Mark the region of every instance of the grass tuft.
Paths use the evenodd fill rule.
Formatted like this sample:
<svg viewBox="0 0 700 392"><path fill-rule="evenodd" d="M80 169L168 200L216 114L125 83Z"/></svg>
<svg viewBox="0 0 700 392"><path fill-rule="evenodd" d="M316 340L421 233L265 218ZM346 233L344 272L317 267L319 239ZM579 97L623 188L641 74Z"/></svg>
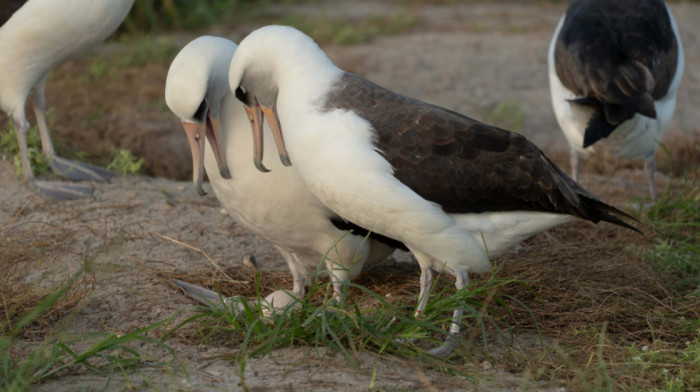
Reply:
<svg viewBox="0 0 700 392"><path fill-rule="evenodd" d="M237 353L231 358L244 368L248 358L266 355L276 349L293 346L311 347L320 359L332 353L340 353L352 366L359 366L362 360L361 353L367 353L377 356L419 359L424 363L451 373L467 376L466 370L458 365L471 361L472 356L488 357L489 336L498 336L505 347L512 341L513 326L500 324L491 314L512 313L511 307L525 306L502 292L506 286L520 283L514 280L491 279L473 284L450 296L445 292L453 286L452 278L437 279L434 295L420 318L413 317L417 299L413 296L388 296L379 294L361 284L347 283L350 294L345 302L339 303L334 299L332 282L315 283L304 298L299 298L297 307L286 307L267 316L263 316L261 278L257 275L255 287L256 293L255 300L249 302L239 298L225 307L214 309L202 307L201 312L182 323L196 325L195 339L211 344L232 346ZM461 306L465 311L461 324L465 327L459 347L448 361L429 356L426 351L443 343L447 335L453 310Z"/></svg>
<svg viewBox="0 0 700 392"><path fill-rule="evenodd" d="M683 292L693 291L700 295L700 186L697 174L691 178L688 174L680 186L670 187L660 194L659 201L646 210L646 219L657 234L653 245L644 252L644 257L657 272L666 274L672 281L674 288Z"/></svg>
<svg viewBox="0 0 700 392"><path fill-rule="evenodd" d="M138 342L151 344L167 351L175 359L175 352L160 339L148 337L147 333L171 321L164 320L121 336L113 333L89 333L72 338L68 341L56 338L58 331L52 331L39 342L31 341L26 334L27 329L58 308L63 314L73 307L88 294L76 295L76 290L85 279L84 271L79 271L63 284L52 289L35 304L27 307L27 295L9 304L5 302L4 317L0 323L0 391L24 391L31 390L31 386L53 377L86 370L98 374L107 376L104 388L108 387L113 374L117 370L123 372L131 370L140 365L163 366L157 359L145 356L139 352L134 343ZM90 344L85 350L77 351L73 347L84 346ZM4 297L8 290L3 286L2 291Z"/></svg>
<svg viewBox="0 0 700 392"><path fill-rule="evenodd" d="M135 156L128 150L122 150L114 149L111 151L113 159L107 167L107 169L115 172L123 176L135 174L139 174L144 166L145 162L144 158L139 158Z"/></svg>

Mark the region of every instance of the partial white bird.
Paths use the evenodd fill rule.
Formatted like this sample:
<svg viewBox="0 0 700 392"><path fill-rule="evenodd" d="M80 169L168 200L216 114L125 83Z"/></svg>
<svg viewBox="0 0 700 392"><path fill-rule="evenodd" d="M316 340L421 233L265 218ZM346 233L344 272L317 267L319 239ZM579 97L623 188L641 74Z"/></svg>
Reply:
<svg viewBox="0 0 700 392"><path fill-rule="evenodd" d="M454 112L397 94L337 68L311 38L291 27L269 26L254 31L242 41L231 64L229 83L247 110L264 114L272 128L281 127L279 145L286 145L288 157L307 186L329 209L355 225L403 243L411 250L421 267L420 294L416 314L424 310L431 285L433 270L449 272L455 276L458 291L468 283L467 272L483 273L491 268L489 257L498 256L515 244L548 228L577 219L605 221L632 228L614 215L626 214L600 201L567 176L525 137L481 123ZM447 343L430 352L444 357L452 350L462 314L459 308L454 314ZM258 120L250 123L256 133L262 130Z"/></svg>
<svg viewBox="0 0 700 392"><path fill-rule="evenodd" d="M57 157L52 143L45 115L44 85L51 70L58 65L105 40L125 18L135 0L7 0L0 3L0 107L12 119L19 146L22 166L25 179L30 186L46 196L59 200L83 197L92 193L93 189L89 186L60 182L39 181L34 179L28 153L26 136L30 126L25 115L25 104L29 96L41 137L43 153L55 173L71 180L108 181L113 174L100 167Z"/></svg>
<svg viewBox="0 0 700 392"><path fill-rule="evenodd" d="M684 65L683 50L677 25L665 1L661 0L573 0L558 25L551 42L548 55L549 77L552 101L557 120L571 148L571 167L573 179L578 180L580 157L586 157L595 152L593 145L597 143L612 147L617 158L645 158L645 168L652 198L658 200L654 176L655 172L654 152L673 115L678 87L681 81Z"/></svg>
<svg viewBox="0 0 700 392"><path fill-rule="evenodd" d="M367 231L355 231L353 235L345 232L353 228L321 203L298 177L295 168L284 167L276 158L266 163L274 172L263 174L250 163L253 157L250 146L254 141L262 154L263 142L271 143L273 139L269 132L257 133L255 140L249 129L249 121L243 108L232 95L228 82L228 70L237 45L231 41L220 37L204 36L193 40L181 50L170 65L165 88L165 99L169 108L182 122L191 146L194 170L193 176L194 186L199 194L204 194L202 187L203 170L205 169L214 192L223 207L237 222L255 234L271 242L284 257L292 273L294 282L293 293L300 298L323 260L332 276L335 291L340 295L345 282L359 274L363 265L377 263L385 259L400 244L377 235L366 238ZM218 303L218 295L210 292L214 297L209 300ZM263 161L261 156L258 165L262 167Z"/></svg>

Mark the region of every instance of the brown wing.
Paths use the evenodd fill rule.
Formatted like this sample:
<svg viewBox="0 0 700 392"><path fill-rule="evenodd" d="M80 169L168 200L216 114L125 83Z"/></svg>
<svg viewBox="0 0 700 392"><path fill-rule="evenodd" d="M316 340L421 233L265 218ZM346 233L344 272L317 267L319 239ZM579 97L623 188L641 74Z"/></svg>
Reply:
<svg viewBox="0 0 700 392"><path fill-rule="evenodd" d="M27 0L0 0L0 28L8 21L13 14L27 2Z"/></svg>
<svg viewBox="0 0 700 392"><path fill-rule="evenodd" d="M376 133L375 147L392 164L396 178L426 199L439 204L447 213L524 210L565 213L594 221L607 220L598 208L590 206L598 201L560 170L533 144L523 136L487 125L451 111L394 93L355 75L345 73L331 91L325 104L325 110L342 109L351 110L371 123Z"/></svg>

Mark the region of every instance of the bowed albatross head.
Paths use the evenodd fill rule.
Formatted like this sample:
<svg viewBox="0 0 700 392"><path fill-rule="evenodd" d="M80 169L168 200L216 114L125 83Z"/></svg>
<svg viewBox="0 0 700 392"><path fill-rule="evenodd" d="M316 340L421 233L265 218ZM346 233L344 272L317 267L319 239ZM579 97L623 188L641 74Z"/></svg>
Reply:
<svg viewBox="0 0 700 392"><path fill-rule="evenodd" d="M227 71L236 48L236 44L224 38L204 36L191 42L180 51L171 64L166 80L165 93L166 104L181 121L188 138L192 154L193 164L193 182L196 192L200 195L206 195L202 187L204 165L205 137L211 145L222 178L230 179L231 175L229 170L219 124L221 101L229 91Z"/></svg>
<svg viewBox="0 0 700 392"><path fill-rule="evenodd" d="M263 120L267 119L273 134L281 161L286 167L291 165L282 134L282 127L277 114L278 97L282 84L295 80L302 73L312 73L316 70L310 65L317 64L330 65L333 69L337 70L316 43L307 35L291 27L274 25L263 27L252 32L242 41L232 61L229 73L229 84L237 99L243 103L253 130L254 146L254 164L260 171L269 171L262 165L263 149L262 138Z"/></svg>

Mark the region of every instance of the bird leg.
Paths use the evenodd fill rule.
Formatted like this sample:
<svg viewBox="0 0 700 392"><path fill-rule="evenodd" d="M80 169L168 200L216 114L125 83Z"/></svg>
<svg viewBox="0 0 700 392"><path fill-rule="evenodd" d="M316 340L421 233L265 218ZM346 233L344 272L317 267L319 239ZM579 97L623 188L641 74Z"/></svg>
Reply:
<svg viewBox="0 0 700 392"><path fill-rule="evenodd" d="M42 145L42 150L44 155L49 162L54 158L55 152L50 135L45 114L45 103L44 88L48 73L41 77L33 88L30 95L33 110L37 123L40 134Z"/></svg>
<svg viewBox="0 0 700 392"><path fill-rule="evenodd" d="M24 118L14 118L14 128L18 143L18 147L20 154L20 159L25 180L31 183L34 178L31 165L27 143L27 134L30 126Z"/></svg>
<svg viewBox="0 0 700 392"><path fill-rule="evenodd" d="M579 174L579 170L580 158L577 152L572 148L571 150L570 148L570 157L571 175L573 179L577 182L578 182Z"/></svg>
<svg viewBox="0 0 700 392"><path fill-rule="evenodd" d="M450 354L457 343L457 339L460 331L460 324L463 314L463 309L459 308L454 311L453 316L449 330L449 334L445 341L445 343L441 346L431 350L427 353L440 357L446 357ZM468 276L466 271L461 271L456 273L456 281L455 286L458 292L468 284Z"/></svg>
<svg viewBox="0 0 700 392"><path fill-rule="evenodd" d="M419 318L424 311L427 304L431 289L432 289L433 274L432 270L429 266L428 268L421 268L420 285L419 302L416 310L414 316Z"/></svg>
<svg viewBox="0 0 700 392"><path fill-rule="evenodd" d="M17 139L24 179L32 189L47 197L58 200L66 200L89 196L93 191L92 187L54 182L36 180L33 174L31 164L27 142L27 134L29 130L29 125L24 118L15 118L14 121L15 132Z"/></svg>
<svg viewBox="0 0 700 392"><path fill-rule="evenodd" d="M274 247L278 250L285 260L289 268L293 278L293 288L292 292L296 297L301 298L305 295L306 281L306 276L303 272L299 270L298 265L300 264L298 259L296 259L294 255L283 248L276 245Z"/></svg>
<svg viewBox="0 0 700 392"><path fill-rule="evenodd" d="M338 303L342 303L345 299L347 292L348 287L347 284L349 281L349 269L341 265L339 266L329 266L331 273L331 277L334 290L334 295L335 299Z"/></svg>
<svg viewBox="0 0 700 392"><path fill-rule="evenodd" d="M50 165L53 172L58 175L73 181L89 181L108 182L115 174L99 166L70 160L56 156L54 147L51 139L45 114L45 107L44 86L47 74L35 85L30 96L34 113L39 130L42 143L42 151ZM78 194L88 187L82 186L71 188L67 183L62 186L67 189L67 195L70 197L61 197L60 193L54 198L63 199L68 199L82 196L75 196L76 190ZM50 193L56 193L59 186L56 184L47 188ZM91 190L87 195L92 194Z"/></svg>
<svg viewBox="0 0 700 392"><path fill-rule="evenodd" d="M647 159L644 166L647 177L648 184L653 201L654 202L658 202L658 196L656 187L655 182L655 173L656 169L654 156L653 152Z"/></svg>

